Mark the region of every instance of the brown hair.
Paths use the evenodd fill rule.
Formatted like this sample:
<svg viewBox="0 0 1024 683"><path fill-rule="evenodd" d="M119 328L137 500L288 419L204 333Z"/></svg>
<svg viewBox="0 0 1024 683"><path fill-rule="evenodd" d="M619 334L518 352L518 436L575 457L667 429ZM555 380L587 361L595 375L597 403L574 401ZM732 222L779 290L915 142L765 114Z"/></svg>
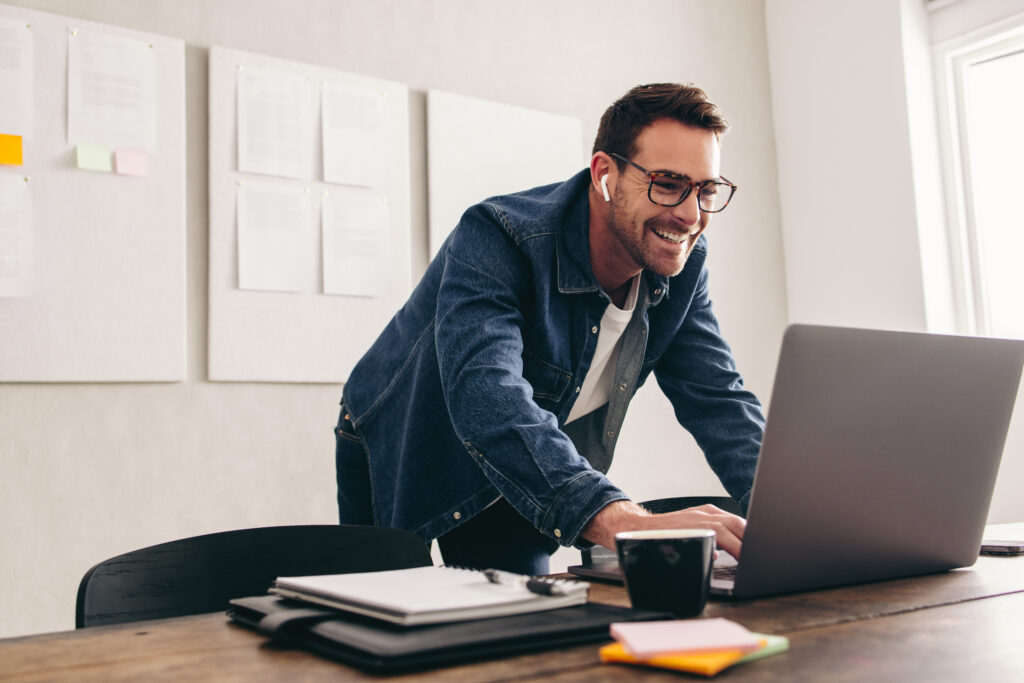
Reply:
<svg viewBox="0 0 1024 683"><path fill-rule="evenodd" d="M636 152L636 140L641 131L656 120L664 118L673 119L690 126L714 131L718 138L728 130L728 125L719 108L708 100L704 91L691 84L658 83L636 86L611 105L602 116L592 152L617 153L630 159ZM615 160L621 169L622 162Z"/></svg>

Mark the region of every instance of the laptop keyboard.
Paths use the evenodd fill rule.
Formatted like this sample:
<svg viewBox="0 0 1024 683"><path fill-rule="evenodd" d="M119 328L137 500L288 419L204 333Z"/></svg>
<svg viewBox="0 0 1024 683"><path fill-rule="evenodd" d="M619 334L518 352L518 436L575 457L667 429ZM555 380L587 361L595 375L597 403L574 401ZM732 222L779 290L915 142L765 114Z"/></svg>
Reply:
<svg viewBox="0 0 1024 683"><path fill-rule="evenodd" d="M735 580L738 565L732 564L733 565L721 566L713 567L712 578L718 580Z"/></svg>

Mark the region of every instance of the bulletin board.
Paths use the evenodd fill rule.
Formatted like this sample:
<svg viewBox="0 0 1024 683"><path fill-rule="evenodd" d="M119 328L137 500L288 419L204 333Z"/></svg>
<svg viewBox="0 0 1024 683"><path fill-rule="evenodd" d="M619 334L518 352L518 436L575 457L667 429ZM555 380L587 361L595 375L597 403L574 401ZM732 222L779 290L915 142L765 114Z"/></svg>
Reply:
<svg viewBox="0 0 1024 683"><path fill-rule="evenodd" d="M40 12L0 5L0 19L25 27L31 46L31 130L23 137L23 164L0 164L0 179L9 191L20 177L27 209L21 215L32 245L31 256L22 264L32 272L22 291L0 295L0 382L101 382L184 381L186 369L185 86L184 75L184 45L181 40ZM79 169L69 124L69 43L84 37L110 40L110 36L125 39L153 56L152 100L146 104L156 110L150 148L138 153L146 169L130 175ZM116 146L118 141L89 140Z"/></svg>
<svg viewBox="0 0 1024 683"><path fill-rule="evenodd" d="M213 381L242 381L336 383L345 381L351 370L407 298L411 287L410 189L408 88L403 84L221 47L212 47L209 62L209 159L210 169L208 377ZM238 115L244 101L239 89L254 72L286 82L306 81L312 99L311 142L301 144L298 154L265 162L239 147L259 118ZM383 239L387 249L379 267L367 268L368 260L327 271L325 253L357 253L362 246L353 238L340 244L326 232L326 220L337 211L347 211L358 220L386 216ZM252 273L248 263L251 235L240 223L259 215L259 203L247 204L249 192L260 192L262 204L293 231L280 256L290 264L286 273ZM345 141L353 157L365 160L352 168L346 155L332 160L321 154L328 131L324 115L329 89L340 89L367 102L342 114L376 126L372 135L353 137ZM265 261L275 252L273 240L257 245ZM303 207L289 214L287 204ZM281 202L265 199L278 192Z"/></svg>
<svg viewBox="0 0 1024 683"><path fill-rule="evenodd" d="M429 224L431 257L435 254L468 207L491 196L521 191L545 184L566 180L588 164L583 148L582 122L576 118L431 89L428 94L428 174L430 193Z"/></svg>

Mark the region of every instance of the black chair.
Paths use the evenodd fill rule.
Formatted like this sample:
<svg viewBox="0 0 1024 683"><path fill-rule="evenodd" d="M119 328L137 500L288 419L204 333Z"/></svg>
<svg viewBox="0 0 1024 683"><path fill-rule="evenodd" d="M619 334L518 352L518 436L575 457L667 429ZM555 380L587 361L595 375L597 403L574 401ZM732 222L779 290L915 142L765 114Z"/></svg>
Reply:
<svg viewBox="0 0 1024 683"><path fill-rule="evenodd" d="M740 507L733 498L726 496L691 496L689 497L677 497L657 499L643 502L639 504L650 512L657 514L710 504L714 505L724 511L737 515L741 514Z"/></svg>
<svg viewBox="0 0 1024 683"><path fill-rule="evenodd" d="M226 609L230 599L265 593L276 577L358 572L432 565L428 546L411 532L391 528L343 525L310 525L269 527L222 532L173 541L133 551L101 562L86 572L79 586L76 608L76 628L104 625L205 613Z"/></svg>

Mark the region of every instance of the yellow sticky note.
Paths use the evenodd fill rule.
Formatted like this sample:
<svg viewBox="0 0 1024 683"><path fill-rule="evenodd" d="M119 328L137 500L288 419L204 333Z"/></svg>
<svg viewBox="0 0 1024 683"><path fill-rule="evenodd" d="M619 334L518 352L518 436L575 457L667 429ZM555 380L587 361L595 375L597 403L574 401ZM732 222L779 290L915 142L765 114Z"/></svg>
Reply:
<svg viewBox="0 0 1024 683"><path fill-rule="evenodd" d="M18 135L14 135L0 134L0 164L9 165L17 165L19 166L23 164L23 151L22 136Z"/></svg>
<svg viewBox="0 0 1024 683"><path fill-rule="evenodd" d="M104 146L85 143L79 143L76 147L76 164L79 169L106 172L112 172L111 155L110 150Z"/></svg>
<svg viewBox="0 0 1024 683"><path fill-rule="evenodd" d="M690 654L664 654L646 658L637 658L630 654L621 643L616 642L602 647L599 652L601 661L605 663L619 663L669 669L699 674L710 677L729 667L787 651L789 646L789 640L784 636L780 636L755 633L760 643L760 649L753 652L747 652L740 650L728 650Z"/></svg>
<svg viewBox="0 0 1024 683"><path fill-rule="evenodd" d="M747 653L741 650L730 650L692 654L669 654L640 659L632 656L621 643L612 643L601 648L599 652L601 661L607 663L622 663L677 670L700 674L707 676L712 676L742 659Z"/></svg>

